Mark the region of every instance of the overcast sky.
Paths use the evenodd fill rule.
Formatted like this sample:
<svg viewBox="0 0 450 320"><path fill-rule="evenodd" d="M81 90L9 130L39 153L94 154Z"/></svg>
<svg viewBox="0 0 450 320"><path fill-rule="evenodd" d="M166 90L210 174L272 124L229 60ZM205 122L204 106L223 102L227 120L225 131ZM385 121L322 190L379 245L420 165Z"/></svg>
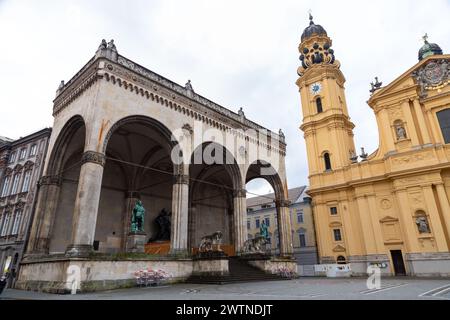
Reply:
<svg viewBox="0 0 450 320"><path fill-rule="evenodd" d="M0 135L15 139L52 125L52 102L60 80L68 81L94 54L102 38L114 39L119 53L144 66L182 85L190 78L196 92L234 111L242 106L248 118L276 132L281 127L285 133L288 145L287 157L288 183L290 188L307 184L308 170L304 139L299 127L302 121L299 92L295 84L299 62L298 46L302 32L308 25L308 9L312 10L315 23L323 26L333 41L333 47L347 81L346 94L350 115L356 125L355 140L358 150L363 145L370 154L378 147L378 130L373 113L366 103L369 97L370 82L377 75L385 86L417 62L417 53L423 42L421 38L426 31L430 42L437 42L446 53L450 52L449 20L450 14L450 0L404 0L352 1L288 0L278 1L252 0L108 1L14 1L0 0ZM256 194L269 191L266 185L256 184L251 188Z"/></svg>

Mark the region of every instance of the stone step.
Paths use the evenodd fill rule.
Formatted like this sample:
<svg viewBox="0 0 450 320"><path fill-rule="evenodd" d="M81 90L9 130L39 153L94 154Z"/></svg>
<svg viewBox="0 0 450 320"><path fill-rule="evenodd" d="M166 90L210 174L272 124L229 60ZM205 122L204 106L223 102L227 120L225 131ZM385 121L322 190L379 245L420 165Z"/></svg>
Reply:
<svg viewBox="0 0 450 320"><path fill-rule="evenodd" d="M288 280L277 275L268 274L261 270L255 267L250 265L246 262L241 260L238 258L229 258L229 275L223 276L198 276L194 275L190 277L186 280L186 283L205 284L219 284L236 283L243 282L266 281L273 281Z"/></svg>

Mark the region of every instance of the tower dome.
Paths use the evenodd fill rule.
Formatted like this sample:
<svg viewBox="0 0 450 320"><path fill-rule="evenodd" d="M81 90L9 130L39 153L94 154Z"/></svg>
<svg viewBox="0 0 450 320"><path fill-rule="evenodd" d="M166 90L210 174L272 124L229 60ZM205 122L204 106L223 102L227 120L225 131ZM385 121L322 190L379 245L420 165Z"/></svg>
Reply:
<svg viewBox="0 0 450 320"><path fill-rule="evenodd" d="M301 40L302 42L306 39L314 35L320 35L327 36L327 33L325 29L320 25L318 25L314 24L313 19L313 17L310 13L309 17L310 21L310 25L304 30L302 36L301 35Z"/></svg>
<svg viewBox="0 0 450 320"><path fill-rule="evenodd" d="M434 43L430 43L427 41L428 37L427 33L423 38L425 43L424 44L420 49L418 55L419 61L420 61L429 56L434 55L441 55L444 53L443 52L439 45L438 45Z"/></svg>
<svg viewBox="0 0 450 320"><path fill-rule="evenodd" d="M321 25L316 25L313 21L313 17L310 12L309 16L310 24L303 32L299 47L301 66L298 70L297 74L302 75L306 70L314 65L321 65L325 64L334 65L339 68L340 65L335 58L335 51L331 48L332 44L332 40L328 36L326 31Z"/></svg>

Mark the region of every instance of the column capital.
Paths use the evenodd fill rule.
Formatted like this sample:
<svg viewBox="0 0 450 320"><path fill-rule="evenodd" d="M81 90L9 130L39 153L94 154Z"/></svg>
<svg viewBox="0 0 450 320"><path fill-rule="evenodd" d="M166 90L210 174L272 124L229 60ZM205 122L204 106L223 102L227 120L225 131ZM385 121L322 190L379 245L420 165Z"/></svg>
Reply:
<svg viewBox="0 0 450 320"><path fill-rule="evenodd" d="M291 204L292 203L288 200L274 200L274 202L276 205L276 207L285 208L289 208Z"/></svg>
<svg viewBox="0 0 450 320"><path fill-rule="evenodd" d="M93 151L87 151L82 154L81 164L83 165L86 163L92 163L97 164L103 166L105 165L106 158L104 154L102 153L97 152Z"/></svg>
<svg viewBox="0 0 450 320"><path fill-rule="evenodd" d="M189 175L179 174L177 174L173 176L173 183L176 184L184 184L189 185Z"/></svg>
<svg viewBox="0 0 450 320"><path fill-rule="evenodd" d="M233 190L233 197L236 198L246 198L247 191L244 189L240 189L238 190Z"/></svg>
<svg viewBox="0 0 450 320"><path fill-rule="evenodd" d="M60 186L62 183L62 177L59 175L52 175L48 176L43 176L38 180L38 184L39 186L50 185Z"/></svg>

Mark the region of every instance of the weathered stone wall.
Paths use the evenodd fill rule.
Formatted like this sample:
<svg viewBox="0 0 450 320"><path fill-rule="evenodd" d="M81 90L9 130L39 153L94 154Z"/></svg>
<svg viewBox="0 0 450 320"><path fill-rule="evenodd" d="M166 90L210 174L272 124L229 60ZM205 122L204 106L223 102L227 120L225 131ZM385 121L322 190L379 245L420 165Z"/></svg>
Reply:
<svg viewBox="0 0 450 320"><path fill-rule="evenodd" d="M286 269L293 273L298 274L298 266L296 262L297 261L289 261L281 259L277 259L273 258L274 259L266 260L249 260L248 263L253 266L259 268L259 269L271 274L277 274L279 269L281 268Z"/></svg>
<svg viewBox="0 0 450 320"><path fill-rule="evenodd" d="M99 261L62 260L54 261L24 264L21 269L19 280L16 284L17 289L40 291L54 293L69 293L72 285L70 274L67 274L67 270L72 270L78 267L80 271L81 281L79 290L82 292L97 291L125 287L131 287L137 285L133 274L137 271L150 268L154 270L159 269L164 271L171 275L170 282L183 281L192 274L193 268L192 260L167 260L141 261L137 260L133 261Z"/></svg>

